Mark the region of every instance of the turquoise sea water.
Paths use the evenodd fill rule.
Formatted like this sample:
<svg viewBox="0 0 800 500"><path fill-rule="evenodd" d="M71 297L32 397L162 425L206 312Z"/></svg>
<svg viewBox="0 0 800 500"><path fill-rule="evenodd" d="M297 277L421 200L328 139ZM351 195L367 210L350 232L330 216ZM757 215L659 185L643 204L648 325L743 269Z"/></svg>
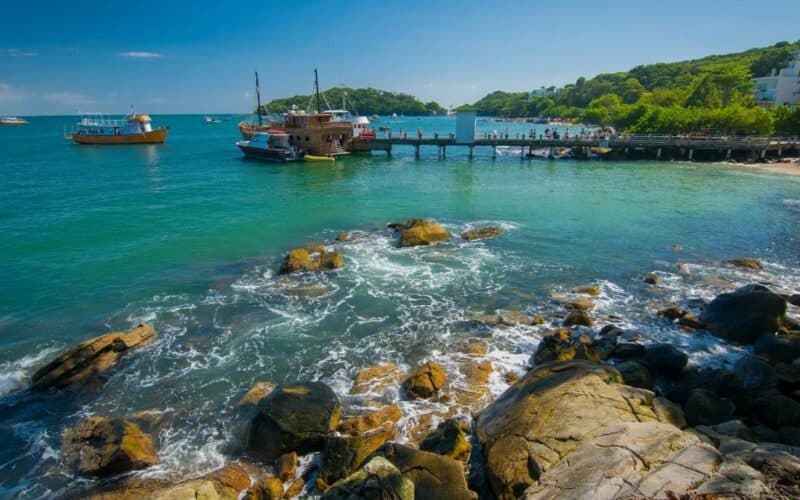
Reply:
<svg viewBox="0 0 800 500"><path fill-rule="evenodd" d="M646 340L669 340L691 353L693 362L724 362L739 351L703 334L687 335L653 316L658 303L708 298L728 286L759 279L791 292L800 285L798 222L800 218L800 177L769 175L705 164L592 162L520 160L518 151L506 150L493 162L487 149L470 162L464 150L450 149L447 160L438 161L433 148L416 161L411 148L342 159L334 165L299 164L275 165L244 161L235 146L237 118L209 127L200 116L160 116L155 121L172 127L168 143L160 146L95 147L70 145L61 134L76 118L32 118L30 126L0 128L0 441L0 497L44 498L81 485L59 462L59 437L62 429L88 414L125 414L146 409L167 410L169 416L157 438L162 464L149 474L179 476L210 470L235 455L240 436L233 422L234 403L255 380L290 381L314 378L330 383L344 398L355 370L384 359L408 366L429 357L445 360L454 340L475 335L490 339L492 362L509 370L521 370L545 327L506 331L474 330L469 315L505 308L542 311L555 321L559 312L549 297L581 284L600 281L603 290L596 313L601 323L614 320L641 330ZM158 342L126 359L101 392L63 396L30 394L26 389L30 375L60 349L110 329L127 328L141 321L153 322L160 334ZM507 230L503 238L479 243L452 242L435 248L397 249L385 223L411 217L435 217L455 233L480 224L500 224ZM346 268L333 274L286 279L275 276L281 257L291 247L314 241L331 241L339 231L358 231L363 237L336 247L345 254ZM447 118L381 119L394 131L452 133L455 121ZM721 266L721 259L750 255L766 261L766 270L753 276ZM533 125L483 121L481 131L527 132ZM665 283L655 292L641 283L642 274L655 270ZM424 402L404 408L411 413L425 411ZM493 390L504 389L499 376Z"/></svg>

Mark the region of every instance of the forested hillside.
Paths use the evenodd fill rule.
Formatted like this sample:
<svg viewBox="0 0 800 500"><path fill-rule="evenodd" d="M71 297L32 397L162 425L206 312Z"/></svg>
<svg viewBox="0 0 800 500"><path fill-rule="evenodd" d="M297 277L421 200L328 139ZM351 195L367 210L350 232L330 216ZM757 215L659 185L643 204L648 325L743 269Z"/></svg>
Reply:
<svg viewBox="0 0 800 500"><path fill-rule="evenodd" d="M580 78L573 84L549 89L548 96L534 96L527 92L493 92L475 103L459 109L475 109L480 114L490 116L525 117L537 116L571 118L591 124L609 125L636 133L671 133L706 132L744 134L773 134L800 135L800 110L766 109L757 106L753 98L752 78L767 75L775 68L782 68L800 48L799 42L781 42L769 47L731 54L710 56L695 60L638 66L626 72L600 74L590 79Z"/></svg>

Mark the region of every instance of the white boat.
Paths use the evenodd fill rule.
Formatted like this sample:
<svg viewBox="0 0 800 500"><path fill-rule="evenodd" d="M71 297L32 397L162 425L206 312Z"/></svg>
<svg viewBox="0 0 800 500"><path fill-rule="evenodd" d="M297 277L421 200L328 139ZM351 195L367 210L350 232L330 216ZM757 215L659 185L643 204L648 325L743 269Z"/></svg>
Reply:
<svg viewBox="0 0 800 500"><path fill-rule="evenodd" d="M212 124L221 123L220 120L214 117L209 116L205 116L204 119L205 123L208 124Z"/></svg>
<svg viewBox="0 0 800 500"><path fill-rule="evenodd" d="M25 119L13 116L2 116L0 119L0 125L24 125L29 123Z"/></svg>
<svg viewBox="0 0 800 500"><path fill-rule="evenodd" d="M289 134L281 131L276 131L272 133L262 132L256 132L251 139L239 141L236 144L246 157L263 161L284 163L303 159L303 154L295 147L291 143L291 138Z"/></svg>

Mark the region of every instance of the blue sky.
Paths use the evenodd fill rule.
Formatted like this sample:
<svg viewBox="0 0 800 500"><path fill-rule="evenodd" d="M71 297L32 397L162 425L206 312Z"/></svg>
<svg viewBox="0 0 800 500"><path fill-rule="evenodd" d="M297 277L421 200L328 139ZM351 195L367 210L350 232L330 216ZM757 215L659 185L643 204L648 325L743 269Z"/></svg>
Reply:
<svg viewBox="0 0 800 500"><path fill-rule="evenodd" d="M686 59L800 39L800 0L723 1L614 1L611 7L600 1L424 1L287 1L225 2L217 0L171 1L39 1L33 2L4 2L0 15L0 114L57 114L81 112L126 112L130 106L153 113L245 112L254 106L252 70L259 69L265 99L310 92L314 66L319 68L323 88L337 84L367 86L410 93L425 100L434 99L446 106L474 101L492 90L529 90L544 85L562 85L584 75L628 69L638 64Z"/></svg>

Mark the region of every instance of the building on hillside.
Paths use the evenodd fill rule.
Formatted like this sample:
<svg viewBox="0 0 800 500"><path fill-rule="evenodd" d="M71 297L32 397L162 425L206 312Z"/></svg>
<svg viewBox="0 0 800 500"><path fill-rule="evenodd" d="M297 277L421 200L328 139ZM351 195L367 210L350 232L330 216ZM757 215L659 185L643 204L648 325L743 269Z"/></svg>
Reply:
<svg viewBox="0 0 800 500"><path fill-rule="evenodd" d="M755 87L756 99L759 104L764 105L796 105L800 100L800 51L798 51L787 67L780 69L773 69L772 74L768 76L753 79Z"/></svg>

